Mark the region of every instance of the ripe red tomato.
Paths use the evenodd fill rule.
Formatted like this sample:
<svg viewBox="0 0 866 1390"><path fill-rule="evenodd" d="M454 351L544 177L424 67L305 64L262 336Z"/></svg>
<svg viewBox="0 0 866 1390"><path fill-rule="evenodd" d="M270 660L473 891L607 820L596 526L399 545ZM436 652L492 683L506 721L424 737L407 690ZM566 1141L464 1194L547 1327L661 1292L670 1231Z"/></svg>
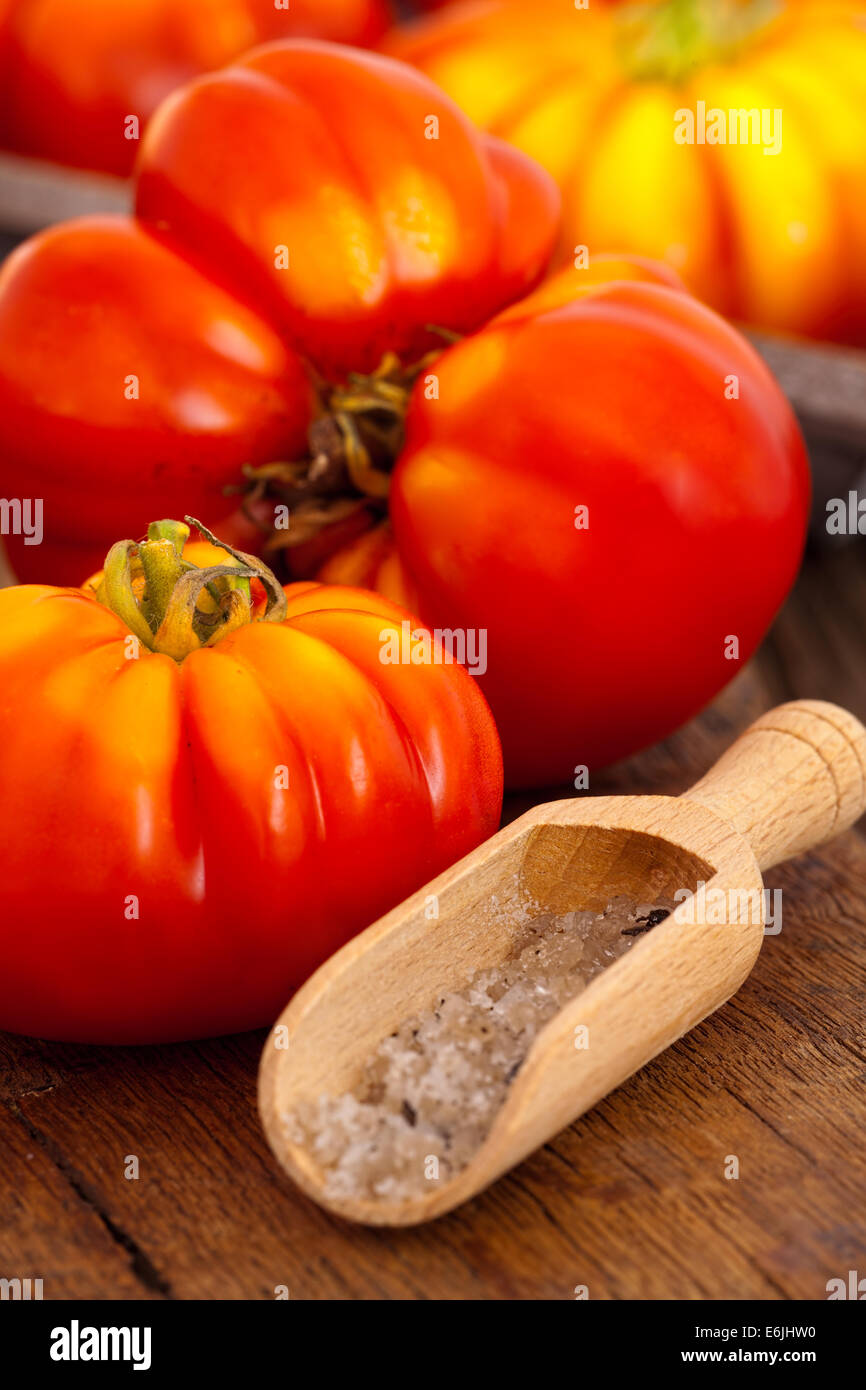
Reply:
<svg viewBox="0 0 866 1390"><path fill-rule="evenodd" d="M128 219L90 218L52 228L18 248L0 269L0 402L2 495L45 499L45 537L38 548L13 535L7 539L19 579L76 584L101 563L113 538L124 532L140 535L151 516L197 514L227 538L239 538L237 527L224 524L238 502L222 490L239 482L241 465L303 451L313 392L298 358L262 319Z"/></svg>
<svg viewBox="0 0 866 1390"><path fill-rule="evenodd" d="M204 71L216 69L250 47L272 40L306 36L367 45L380 35L388 18L388 0L296 0L278 5L272 0L5 0L0 6L0 147L65 164L123 175L130 173L139 145L125 134L128 116L136 116L142 129L161 100L174 89Z"/></svg>
<svg viewBox="0 0 866 1390"><path fill-rule="evenodd" d="M177 94L153 124L143 150L139 196L143 220L88 218L54 227L18 248L0 269L0 486L7 496L45 499L45 537L38 550L12 535L9 544L18 578L73 583L100 564L114 536L142 533L152 515L195 513L228 538L243 536L228 518L238 504L224 489L242 483L241 466L303 456L315 403L308 362L336 377L374 367L387 349L410 358L443 341L425 326L467 331L531 286L542 273L556 234L557 195L550 179L530 161L476 131L427 79L389 60L312 42L271 49ZM290 246L290 267L277 270L278 246ZM389 159L370 162L369 151L387 145ZM438 121L438 140L426 139L430 115Z"/></svg>
<svg viewBox="0 0 866 1390"><path fill-rule="evenodd" d="M765 366L739 334L685 293L674 275L644 262L597 257L522 298L543 273L558 232L553 181L524 155L477 131L426 78L384 58L308 43L270 48L173 96L153 121L139 162L138 223L84 222L53 230L16 253L0 274L0 488L7 497L45 498L42 551L10 538L18 575L77 581L117 533L140 534L150 514L195 510L206 522L224 527L245 464L255 490L246 511L273 526L278 505L291 512L287 554L294 577L362 577L485 654L482 680L502 730L511 784L559 783L665 734L712 697L753 651L794 578L804 537L809 491L805 453L791 411ZM443 329L470 335L443 351Z"/></svg>
<svg viewBox="0 0 866 1390"><path fill-rule="evenodd" d="M220 73L191 84L166 103L150 128L137 172L136 212L142 225L260 310L290 343L332 380L376 367L387 350L409 360L443 341L429 327L471 330L536 282L545 269L556 233L559 199L552 181L536 164L492 137L481 135L436 87L407 66L381 57L312 42L270 46Z"/></svg>
<svg viewBox="0 0 866 1390"><path fill-rule="evenodd" d="M496 830L501 802L501 755L493 720L472 679L457 664L383 664L383 639L411 618L401 609L370 592L299 584L286 589L285 609L256 622L236 592L244 621L205 647L186 632L187 651L150 650L116 612L83 591L32 585L0 590L0 950L0 1029L89 1042L150 1042L214 1034L268 1024L300 982L342 943ZM135 587L145 640L153 635L142 614L150 599Z"/></svg>
<svg viewBox="0 0 866 1390"><path fill-rule="evenodd" d="M571 782L577 768L602 766L666 735L705 705L753 653L797 573L808 517L810 488L806 455L791 410L761 359L735 330L675 285L670 272L639 262L598 257L588 271L566 271L438 359L438 400L416 389L408 412L406 442L391 482L389 523L350 541L316 572L324 581L362 583L417 607L432 625L487 632L488 670L480 681L498 721L511 785Z"/></svg>

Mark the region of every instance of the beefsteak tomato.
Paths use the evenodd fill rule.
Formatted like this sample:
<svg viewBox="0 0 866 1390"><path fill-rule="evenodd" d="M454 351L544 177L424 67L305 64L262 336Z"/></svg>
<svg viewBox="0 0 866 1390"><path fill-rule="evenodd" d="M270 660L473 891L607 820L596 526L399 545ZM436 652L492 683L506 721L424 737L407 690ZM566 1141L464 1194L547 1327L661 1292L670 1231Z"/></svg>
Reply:
<svg viewBox="0 0 866 1390"><path fill-rule="evenodd" d="M51 230L15 253L0 274L0 488L8 498L45 499L43 546L12 536L13 562L21 578L78 579L117 533L140 534L149 514L192 510L220 530L237 502L224 489L247 482L243 524L262 523L298 578L361 576L472 651L504 739L507 772L512 785L556 784L664 735L711 698L754 649L795 577L810 499L805 453L791 410L764 364L739 334L685 292L674 273L640 260L594 256L524 296L542 275L557 233L557 198L552 179L517 150L478 132L424 76L383 58L307 43L271 47L172 96L153 120L141 155L137 222L88 221Z"/></svg>
<svg viewBox="0 0 866 1390"><path fill-rule="evenodd" d="M797 573L808 518L810 487L806 455L790 408L763 362L735 330L684 291L665 267L599 256L586 271L566 270L437 360L437 397L416 388L407 415L405 444L391 480L388 522L349 540L315 571L321 580L364 584L419 607L429 623L484 634L489 658L481 683L498 721L510 785L581 784L579 769L602 766L664 736L705 705L753 653Z"/></svg>
<svg viewBox="0 0 866 1390"><path fill-rule="evenodd" d="M45 500L44 538L38 551L13 534L8 540L18 578L73 583L99 565L115 535L141 533L152 515L196 513L221 534L241 538L229 518L238 505L224 490L243 481L242 466L301 456L317 405L316 379L373 369L388 350L411 359L443 341L426 326L469 331L534 284L544 272L557 230L558 196L549 176L510 148L480 133L427 78L385 58L311 41L267 48L219 74L202 78L168 100L145 139L139 178L139 219L89 218L53 227L17 248L0 269L0 492Z"/></svg>
<svg viewBox="0 0 866 1390"><path fill-rule="evenodd" d="M472 678L428 644L414 619L380 596L348 588L298 584L283 591L260 563L238 553L234 563L199 568L179 559L184 529L161 523L143 544L113 546L99 594L34 584L0 591L0 1028L51 1038L107 1043L173 1040L268 1025L296 986L340 944L496 830L502 801L501 753L492 717ZM383 645L407 624L409 662L386 664ZM254 604L260 580L268 591L266 607Z"/></svg>
<svg viewBox="0 0 866 1390"><path fill-rule="evenodd" d="M127 119L134 115L142 129L158 104L170 91L204 71L216 69L251 47L272 40L307 36L364 45L380 37L389 16L385 0L217 0L7 0L0 9L0 145L17 152L73 166L123 175L130 173L139 146Z"/></svg>
<svg viewBox="0 0 866 1390"><path fill-rule="evenodd" d="M861 0L781 0L662 0L640 5L575 7L571 0L537 0L530 6L494 0L455 6L389 35L386 50L417 65L448 91L477 122L536 158L556 177L565 198L561 255L569 261L577 245L663 259L678 271L695 294L729 317L799 334L862 343L866 340L866 31Z"/></svg>

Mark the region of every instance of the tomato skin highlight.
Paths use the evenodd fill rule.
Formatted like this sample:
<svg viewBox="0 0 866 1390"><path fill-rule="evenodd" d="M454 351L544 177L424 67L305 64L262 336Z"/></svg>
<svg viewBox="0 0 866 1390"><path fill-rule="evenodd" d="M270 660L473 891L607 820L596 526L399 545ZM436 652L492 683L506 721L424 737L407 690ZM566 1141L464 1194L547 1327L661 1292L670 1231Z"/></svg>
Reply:
<svg viewBox="0 0 866 1390"><path fill-rule="evenodd" d="M0 6L0 87L5 95L0 112L0 146L26 155L123 176L131 172L139 143L124 136L127 117L135 114L143 127L158 105L173 89L206 71L218 68L246 50L267 41L308 36L365 46L381 36L389 15L386 0L293 0L287 9L254 0L5 0Z"/></svg>
<svg viewBox="0 0 866 1390"><path fill-rule="evenodd" d="M294 988L338 946L497 829L502 793L501 753L492 717L471 678L458 665L383 665L380 633L414 618L369 592L289 586L289 615L284 623L254 622L178 663L143 649L132 661L124 655L128 631L118 617L81 592L29 585L0 591L0 746L0 928L4 965L0 980L0 1028L49 1038L104 1043L169 1041L270 1024ZM275 786L283 768L289 788Z"/></svg>

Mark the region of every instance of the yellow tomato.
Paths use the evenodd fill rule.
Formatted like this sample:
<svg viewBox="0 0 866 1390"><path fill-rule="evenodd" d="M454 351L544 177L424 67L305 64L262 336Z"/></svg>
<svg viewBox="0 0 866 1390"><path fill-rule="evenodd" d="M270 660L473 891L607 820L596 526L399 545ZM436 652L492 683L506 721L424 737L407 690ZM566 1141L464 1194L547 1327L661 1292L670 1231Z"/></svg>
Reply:
<svg viewBox="0 0 866 1390"><path fill-rule="evenodd" d="M866 342L866 4L852 0L666 0L638 6L576 8L573 0L535 0L532 6L497 3L461 5L390 35L385 47L425 70L479 122L544 163L565 195L561 260L573 259L577 248L641 254L668 262L697 294L729 317L811 336Z"/></svg>

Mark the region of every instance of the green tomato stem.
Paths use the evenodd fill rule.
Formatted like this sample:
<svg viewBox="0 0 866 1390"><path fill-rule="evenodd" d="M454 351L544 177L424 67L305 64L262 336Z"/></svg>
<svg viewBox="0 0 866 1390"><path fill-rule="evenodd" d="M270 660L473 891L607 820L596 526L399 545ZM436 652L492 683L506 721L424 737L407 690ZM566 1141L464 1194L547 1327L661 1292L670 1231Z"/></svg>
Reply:
<svg viewBox="0 0 866 1390"><path fill-rule="evenodd" d="M230 633L253 621L283 621L288 604L280 582L263 562L222 542L197 520L187 517L187 524L171 521L152 523L143 542L121 541L112 547L106 559L102 581L96 594L97 600L113 611L149 650L165 654L180 663L193 651L214 645ZM227 563L199 568L183 558L183 550L193 525L213 544L227 552ZM255 577L263 584L267 597L265 611L254 618L250 581ZM201 608L200 601L206 590L212 603Z"/></svg>
<svg viewBox="0 0 866 1390"><path fill-rule="evenodd" d="M661 3L648 3L625 7L618 18L625 63L632 76L637 79L679 82L695 69L730 58L779 12L779 0L661 0Z"/></svg>

